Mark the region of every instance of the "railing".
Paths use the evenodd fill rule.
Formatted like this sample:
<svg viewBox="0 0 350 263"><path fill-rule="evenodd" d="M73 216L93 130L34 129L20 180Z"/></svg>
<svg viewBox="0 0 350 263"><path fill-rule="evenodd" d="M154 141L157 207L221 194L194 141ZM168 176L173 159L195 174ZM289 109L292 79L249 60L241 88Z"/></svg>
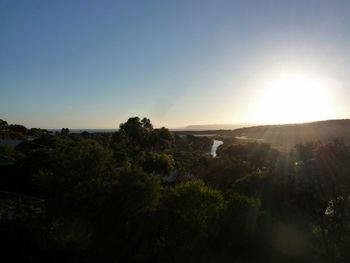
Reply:
<svg viewBox="0 0 350 263"><path fill-rule="evenodd" d="M28 206L34 208L44 208L45 206L45 200L38 198L30 196L13 193L10 192L0 191L0 201L9 205L14 206L19 205L23 205Z"/></svg>

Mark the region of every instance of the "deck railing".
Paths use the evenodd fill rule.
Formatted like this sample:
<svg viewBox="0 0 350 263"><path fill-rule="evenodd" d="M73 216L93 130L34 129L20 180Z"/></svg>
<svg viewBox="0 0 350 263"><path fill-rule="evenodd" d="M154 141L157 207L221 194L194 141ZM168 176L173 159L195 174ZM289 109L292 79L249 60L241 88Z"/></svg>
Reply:
<svg viewBox="0 0 350 263"><path fill-rule="evenodd" d="M13 193L4 191L0 191L0 201L9 205L14 206L19 205L23 205L35 208L44 208L45 206L45 200L38 198L30 196Z"/></svg>

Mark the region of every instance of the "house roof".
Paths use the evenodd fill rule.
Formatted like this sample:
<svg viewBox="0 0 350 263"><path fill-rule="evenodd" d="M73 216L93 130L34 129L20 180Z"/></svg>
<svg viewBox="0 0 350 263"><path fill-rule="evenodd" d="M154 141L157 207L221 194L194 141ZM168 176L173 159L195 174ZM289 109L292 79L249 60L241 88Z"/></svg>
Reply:
<svg viewBox="0 0 350 263"><path fill-rule="evenodd" d="M7 138L3 139L0 139L0 146L8 146L12 148L14 148L19 145L22 141L22 140Z"/></svg>
<svg viewBox="0 0 350 263"><path fill-rule="evenodd" d="M15 161L15 159L9 156L0 154L0 166L3 165L10 165L14 163Z"/></svg>

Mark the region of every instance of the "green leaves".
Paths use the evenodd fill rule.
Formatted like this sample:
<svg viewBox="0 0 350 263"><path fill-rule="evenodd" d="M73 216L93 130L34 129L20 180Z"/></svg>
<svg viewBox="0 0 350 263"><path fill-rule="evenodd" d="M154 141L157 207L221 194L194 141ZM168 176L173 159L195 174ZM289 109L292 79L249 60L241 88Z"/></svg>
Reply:
<svg viewBox="0 0 350 263"><path fill-rule="evenodd" d="M147 172L165 176L165 175L169 175L169 174L175 166L175 162L172 156L168 154L164 153L146 152L148 153L143 153L142 157L140 162L143 169L143 170Z"/></svg>

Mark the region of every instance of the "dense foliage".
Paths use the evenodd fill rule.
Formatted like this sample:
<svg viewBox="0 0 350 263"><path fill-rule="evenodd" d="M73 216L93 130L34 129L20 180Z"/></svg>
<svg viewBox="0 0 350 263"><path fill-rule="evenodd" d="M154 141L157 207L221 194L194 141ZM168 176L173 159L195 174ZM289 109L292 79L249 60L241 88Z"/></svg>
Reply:
<svg viewBox="0 0 350 263"><path fill-rule="evenodd" d="M177 136L165 128L155 129L149 119L135 117L120 125L120 129L113 134L91 133L72 134L66 128L54 135L43 129L28 129L20 125L10 125L0 120L0 131L3 138L23 139L26 145L13 148L5 146L0 147L0 154L16 161L10 165L0 165L0 190L23 193L45 199L45 209L39 210L32 206L16 205L9 208L2 202L0 209L0 235L2 256L10 258L12 262L277 262L348 262L350 247L350 149L340 139L326 144L321 142L297 145L289 153L281 153L266 144L256 142L225 144L218 149L218 156L212 159L209 153L213 139L188 135Z"/></svg>

